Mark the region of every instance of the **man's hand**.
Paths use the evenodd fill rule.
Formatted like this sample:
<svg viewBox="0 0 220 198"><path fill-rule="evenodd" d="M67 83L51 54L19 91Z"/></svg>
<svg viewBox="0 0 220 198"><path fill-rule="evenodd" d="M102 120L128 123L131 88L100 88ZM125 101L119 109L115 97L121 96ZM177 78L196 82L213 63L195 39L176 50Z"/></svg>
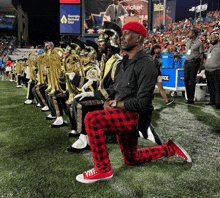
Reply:
<svg viewBox="0 0 220 198"><path fill-rule="evenodd" d="M80 101L84 98L87 97L94 97L94 92L84 92L79 94L78 94L73 98L75 99L80 97L79 101Z"/></svg>
<svg viewBox="0 0 220 198"><path fill-rule="evenodd" d="M201 66L198 70L198 75L201 71Z"/></svg>
<svg viewBox="0 0 220 198"><path fill-rule="evenodd" d="M115 108L111 106L113 105L112 104L116 103L118 101L114 100L107 100L106 102L105 100L104 107L105 110Z"/></svg>
<svg viewBox="0 0 220 198"><path fill-rule="evenodd" d="M153 60L157 59L156 58L156 54L155 54L152 56Z"/></svg>

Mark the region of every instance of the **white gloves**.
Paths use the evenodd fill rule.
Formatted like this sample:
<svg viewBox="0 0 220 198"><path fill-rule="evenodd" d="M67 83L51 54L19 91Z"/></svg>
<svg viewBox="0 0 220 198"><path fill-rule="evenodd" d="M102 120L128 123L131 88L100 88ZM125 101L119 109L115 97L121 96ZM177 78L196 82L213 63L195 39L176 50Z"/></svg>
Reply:
<svg viewBox="0 0 220 198"><path fill-rule="evenodd" d="M85 91L89 86L93 84L93 79L89 79L89 81L84 84L81 89L83 93L84 91L85 93Z"/></svg>
<svg viewBox="0 0 220 198"><path fill-rule="evenodd" d="M74 80L73 79L75 75L75 73L73 72L71 73L66 73L66 75L68 75L70 80Z"/></svg>
<svg viewBox="0 0 220 198"><path fill-rule="evenodd" d="M94 92L81 92L83 93L78 94L73 98L75 99L81 97L79 100L80 102L83 98L88 97L94 97Z"/></svg>

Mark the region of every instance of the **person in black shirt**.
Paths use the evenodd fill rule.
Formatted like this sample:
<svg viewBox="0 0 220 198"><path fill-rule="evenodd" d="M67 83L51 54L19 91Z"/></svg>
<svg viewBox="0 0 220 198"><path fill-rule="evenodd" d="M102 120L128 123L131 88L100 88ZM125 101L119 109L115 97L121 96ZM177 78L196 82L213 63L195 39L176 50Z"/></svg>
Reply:
<svg viewBox="0 0 220 198"><path fill-rule="evenodd" d="M160 58L161 48L161 46L157 44L158 45L154 45L151 50L151 54L154 61L156 67L158 71L157 83L156 83L161 95L166 103L166 105L168 105L173 104L175 100L168 100L168 99L165 92L163 88L161 75L161 71L160 69L162 65L162 62Z"/></svg>
<svg viewBox="0 0 220 198"><path fill-rule="evenodd" d="M191 163L191 158L183 148L175 141L169 140L167 144L137 149L138 141L138 130L146 130L150 124L153 107L152 103L155 85L158 74L152 58L143 48L144 39L147 35L146 29L142 24L133 21L124 25L122 29L121 46L122 50L126 50L128 53L119 64L116 69L116 73L114 82L114 86L110 87L106 91L110 94L104 105L104 110L89 112L85 118L85 125L90 143L95 168L94 168L76 176L76 180L83 183L93 183L97 181L109 179L113 177L113 171L111 167L108 153L106 145L106 135L108 132L115 133L121 150L124 162L128 165L135 165L159 158L165 156L167 158L176 154Z"/></svg>

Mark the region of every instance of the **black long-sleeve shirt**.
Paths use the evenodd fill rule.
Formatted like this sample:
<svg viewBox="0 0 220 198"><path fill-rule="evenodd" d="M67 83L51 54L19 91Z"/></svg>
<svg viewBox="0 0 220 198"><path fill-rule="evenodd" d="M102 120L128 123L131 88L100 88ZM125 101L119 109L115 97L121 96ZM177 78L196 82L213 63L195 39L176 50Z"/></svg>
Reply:
<svg viewBox="0 0 220 198"><path fill-rule="evenodd" d="M125 56L119 65L117 66L114 84L114 86L110 86L108 90L109 94L112 99L116 99L118 101L124 101L124 106L125 110L131 111L135 111L139 113L139 129L146 129L146 125L144 124L145 120L149 117L151 118L152 113L153 109L152 101L154 97L154 93L155 85L157 81L158 72L156 68L153 60L151 56L144 50L140 50L132 59L128 60L128 56Z"/></svg>

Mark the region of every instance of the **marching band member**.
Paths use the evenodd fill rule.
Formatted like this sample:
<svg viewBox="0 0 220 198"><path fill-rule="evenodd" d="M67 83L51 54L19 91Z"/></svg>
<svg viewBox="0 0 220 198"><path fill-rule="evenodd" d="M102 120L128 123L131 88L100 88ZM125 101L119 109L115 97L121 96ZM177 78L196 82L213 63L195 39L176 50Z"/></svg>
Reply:
<svg viewBox="0 0 220 198"><path fill-rule="evenodd" d="M16 66L16 78L17 84L16 88L22 88L23 84L24 72L25 65L26 67L25 61L26 60L22 59L17 62L15 68Z"/></svg>
<svg viewBox="0 0 220 198"><path fill-rule="evenodd" d="M106 90L114 79L114 73L117 63L122 59L118 54L120 50L119 45L119 37L117 32L111 29L105 29L104 33L102 33L99 37L98 43L98 47L99 53L104 54L102 57L104 58L106 55L106 59L102 59L100 66L101 73L100 76L100 82L98 82L99 86L97 91L91 92L83 92L80 94L75 96L75 98L72 104L72 109L75 126L75 129L68 133L69 137L76 136L80 134L79 138L73 145L66 149L66 152L71 153L80 152L89 148L87 136L85 129L84 120L85 117L88 112L100 109L103 109L103 101L107 99L108 96ZM72 83L80 82L81 78L75 73L70 73L69 77Z"/></svg>
<svg viewBox="0 0 220 198"><path fill-rule="evenodd" d="M26 83L24 84L29 84L25 86L27 86L27 98L26 96L27 100L23 103L28 105L30 104L34 104L34 96L32 90L33 87L35 86L37 78L36 80L35 68L36 69L35 65L36 67L36 55L34 54L29 54L28 60L27 62L28 64L26 66L25 71L24 71L26 75L25 76L25 81Z"/></svg>
<svg viewBox="0 0 220 198"><path fill-rule="evenodd" d="M55 95L51 96L50 97L50 104L54 104L49 107L53 109L52 111L55 111L56 117L55 121L51 124L51 127L54 128L58 128L63 126L67 126L67 122L64 118L63 116L63 112L64 110L67 115L68 113L65 101L68 99L68 93L62 94L64 93L56 93ZM61 48L65 48L64 51L64 56L63 58L63 54L60 54L62 60L61 61L61 62L65 61L65 58L70 54L71 50L72 50L71 45L63 44L62 43ZM63 73L63 75L60 79L59 77L60 82L59 83L62 89L62 90L66 90L66 81L64 75ZM63 64L65 64L64 62Z"/></svg>
<svg viewBox="0 0 220 198"><path fill-rule="evenodd" d="M41 110L41 112L46 112L51 110L50 105L51 105L49 101L49 97L48 95L49 91L47 90L45 90L45 94L41 96L45 96L45 100L46 104L44 106ZM45 46L44 50L46 54L48 51L48 50L52 50L54 49L54 45L53 42L45 42ZM51 114L51 118L52 117L56 116L54 114L54 112L50 112L52 113L47 116L50 116Z"/></svg>

